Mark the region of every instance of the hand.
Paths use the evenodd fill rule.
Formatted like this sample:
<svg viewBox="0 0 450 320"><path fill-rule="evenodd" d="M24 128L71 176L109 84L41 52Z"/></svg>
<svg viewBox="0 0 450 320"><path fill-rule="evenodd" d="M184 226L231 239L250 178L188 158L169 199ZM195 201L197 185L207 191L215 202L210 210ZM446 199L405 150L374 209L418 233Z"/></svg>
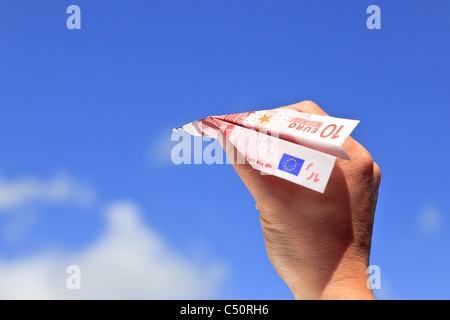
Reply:
<svg viewBox="0 0 450 320"><path fill-rule="evenodd" d="M324 194L322 194L271 175L263 175L248 164L239 164L232 160L234 168L253 196L260 214L260 219L268 256L276 270L291 289L296 299L373 299L372 291L366 286L368 275L366 271L369 263L373 221L381 174L368 151L349 136L343 145L352 160L337 159L336 163ZM327 115L318 105L308 100L285 107L301 112ZM228 155L236 155L237 151L230 152L230 143L226 140L225 149Z"/></svg>

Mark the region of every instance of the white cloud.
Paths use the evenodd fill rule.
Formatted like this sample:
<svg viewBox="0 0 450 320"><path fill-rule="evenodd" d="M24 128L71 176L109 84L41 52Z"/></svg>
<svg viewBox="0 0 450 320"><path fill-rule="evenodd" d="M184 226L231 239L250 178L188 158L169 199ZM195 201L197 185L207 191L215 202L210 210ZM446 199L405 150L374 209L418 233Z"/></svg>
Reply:
<svg viewBox="0 0 450 320"><path fill-rule="evenodd" d="M431 235L435 235L440 234L443 229L444 219L443 213L437 208L433 206L424 207L419 213L418 219L420 231L426 234Z"/></svg>
<svg viewBox="0 0 450 320"><path fill-rule="evenodd" d="M213 262L206 265L195 260L184 257L166 245L163 238L141 221L139 208L131 202L116 202L105 210L106 226L102 236L79 252L41 251L31 255L11 260L0 260L0 299L141 299L182 299L213 298L217 295L225 275L225 268L222 264ZM98 204L92 188L66 175L56 175L51 179L45 180L28 177L12 180L6 180L0 176L0 212L5 212L9 210L26 208L35 211L41 203L52 204L77 205ZM5 229L7 238L11 240L17 239L36 220L36 215L25 214L28 210L17 210L15 215L17 221ZM66 286L66 281L69 276L66 272L68 265L78 265L81 269L81 290L69 290Z"/></svg>
<svg viewBox="0 0 450 320"><path fill-rule="evenodd" d="M95 195L93 191L90 187L71 178L68 175L60 174L47 181L43 181L32 177L24 177L13 181L9 181L0 176L0 212L4 212L11 209L36 203L36 202L65 203L74 203L80 205L89 205L94 201Z"/></svg>
<svg viewBox="0 0 450 320"><path fill-rule="evenodd" d="M173 133L172 128L167 128L167 129L155 134L151 143L149 151L149 159L152 164L159 165L167 165L172 164L171 154L173 146L179 142L177 141L172 141L171 138Z"/></svg>
<svg viewBox="0 0 450 320"><path fill-rule="evenodd" d="M110 206L106 211L107 227L102 236L95 242L80 252L70 254L55 252L40 253L34 256L12 261L0 261L0 299L165 299L190 299L215 298L225 277L225 267L219 262L206 266L184 257L168 248L161 237L143 223L140 218L140 211L135 204L127 202L119 202ZM81 272L81 290L69 290L66 286L67 275L66 268L70 265L79 265Z"/></svg>

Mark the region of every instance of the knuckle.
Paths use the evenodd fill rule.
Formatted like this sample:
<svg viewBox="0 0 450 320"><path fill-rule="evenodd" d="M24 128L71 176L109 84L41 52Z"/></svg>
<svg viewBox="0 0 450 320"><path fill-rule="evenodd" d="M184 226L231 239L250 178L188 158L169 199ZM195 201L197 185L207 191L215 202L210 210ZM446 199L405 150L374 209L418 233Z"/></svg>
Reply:
<svg viewBox="0 0 450 320"><path fill-rule="evenodd" d="M307 107L315 107L315 108L319 107L316 103L310 100L305 100L298 103L302 106Z"/></svg>
<svg viewBox="0 0 450 320"><path fill-rule="evenodd" d="M367 178L372 177L373 181L378 185L380 181L381 177L381 171L379 167L374 161L372 156L368 151L364 149L364 151L361 151L360 156L360 167L363 175L367 177Z"/></svg>
<svg viewBox="0 0 450 320"><path fill-rule="evenodd" d="M371 175L373 174L374 164L373 159L370 153L366 150L364 151L366 152L361 152L361 160L360 160L362 168L367 175Z"/></svg>
<svg viewBox="0 0 450 320"><path fill-rule="evenodd" d="M350 153L351 160L355 161L352 163L357 163L360 170L362 170L365 175L372 175L374 168L374 163L373 158L369 152L360 144L355 141L351 141L355 143L352 143L348 145L348 149Z"/></svg>
<svg viewBox="0 0 450 320"><path fill-rule="evenodd" d="M352 159L354 158L358 160L358 162L362 163L363 164L368 164L372 165L373 161L373 159L371 155L364 146L363 146L355 140L349 137L346 141L345 143L345 147L349 153Z"/></svg>
<svg viewBox="0 0 450 320"><path fill-rule="evenodd" d="M373 172L375 179L375 180L379 185L379 183L381 179L381 172L380 168L378 164L374 162L373 165Z"/></svg>
<svg viewBox="0 0 450 320"><path fill-rule="evenodd" d="M311 113L321 115L326 115L326 114L319 106L319 105L314 102L309 100L306 100L299 103L298 104L298 108L303 112L307 113Z"/></svg>
<svg viewBox="0 0 450 320"><path fill-rule="evenodd" d="M309 100L305 100L288 106L282 107L280 108L289 108L299 112L315 114L320 115L327 115L327 113L320 108L315 102Z"/></svg>

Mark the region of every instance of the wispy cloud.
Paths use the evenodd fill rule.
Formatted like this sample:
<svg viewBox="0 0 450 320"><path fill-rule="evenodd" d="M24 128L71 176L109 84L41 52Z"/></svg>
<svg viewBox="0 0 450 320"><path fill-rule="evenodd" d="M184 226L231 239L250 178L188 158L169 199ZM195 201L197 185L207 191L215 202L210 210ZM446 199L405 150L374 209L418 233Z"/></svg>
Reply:
<svg viewBox="0 0 450 320"><path fill-rule="evenodd" d="M77 181L66 174L58 174L52 178L45 180L38 179L29 176L20 178L13 180L8 180L0 176L0 213L19 207L39 203L72 203L80 205L88 205L95 201L95 192L87 184Z"/></svg>
<svg viewBox="0 0 450 320"><path fill-rule="evenodd" d="M441 233L444 227L444 216L441 210L434 206L427 206L422 208L419 212L418 217L418 223L420 231L425 234L430 235L437 235Z"/></svg>
<svg viewBox="0 0 450 320"><path fill-rule="evenodd" d="M214 298L218 293L226 273L226 269L223 264L215 262L205 265L184 257L167 246L163 238L141 221L141 210L132 202L117 202L108 207L105 213L107 227L100 238L80 252L73 253L55 252L47 252L13 261L0 261L0 298L5 299L166 299L181 299ZM69 290L66 286L66 268L70 265L79 265L81 272L81 289Z"/></svg>
<svg viewBox="0 0 450 320"><path fill-rule="evenodd" d="M173 133L172 128L165 128L167 129L157 133L156 132L150 144L149 153L148 152L150 162L155 165L168 165L172 164L171 153L173 148L179 141L172 141L171 138Z"/></svg>

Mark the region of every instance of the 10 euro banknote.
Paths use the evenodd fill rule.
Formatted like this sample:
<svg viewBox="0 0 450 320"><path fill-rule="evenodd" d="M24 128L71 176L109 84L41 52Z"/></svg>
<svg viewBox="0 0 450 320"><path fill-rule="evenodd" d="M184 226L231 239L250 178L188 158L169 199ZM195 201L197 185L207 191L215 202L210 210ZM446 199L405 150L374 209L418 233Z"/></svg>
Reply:
<svg viewBox="0 0 450 320"><path fill-rule="evenodd" d="M254 168L265 174L270 174L322 193L324 192L337 157L342 159L351 160L342 145L360 121L298 112L291 109L281 109L265 110L219 116L212 116L192 122L174 130L175 131L192 135L208 136L213 138L226 137L227 143L231 143L242 157Z"/></svg>

